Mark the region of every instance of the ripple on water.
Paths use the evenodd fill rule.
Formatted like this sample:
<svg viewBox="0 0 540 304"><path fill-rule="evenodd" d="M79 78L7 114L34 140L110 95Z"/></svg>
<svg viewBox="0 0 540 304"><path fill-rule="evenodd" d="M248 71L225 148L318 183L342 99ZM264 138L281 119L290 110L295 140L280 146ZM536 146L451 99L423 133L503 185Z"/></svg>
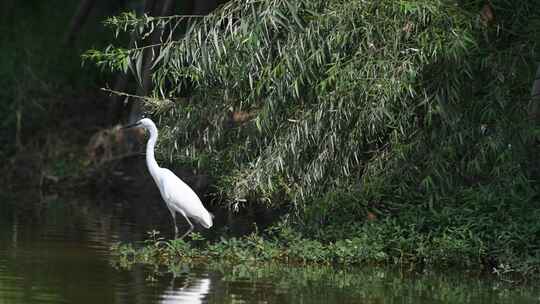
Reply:
<svg viewBox="0 0 540 304"><path fill-rule="evenodd" d="M443 302L468 303L532 303L531 299L538 301L539 291L529 289L521 295L509 289L502 289L496 293L480 285L475 286L462 280L447 280L442 276L424 277L413 279L402 278L401 273L393 273L383 269L371 272L363 269L356 272L316 268L273 267L254 269L245 265L238 269L207 271L208 266L182 266L174 279L172 273L156 275L158 281L146 279L152 274L146 267L135 265L128 270L114 270L109 261L109 248L113 242L139 240L147 236L144 232L154 228L143 223L164 223L158 219L149 220L138 214L142 222L137 222L136 216L127 216L119 212L123 208L104 208L112 205L80 200L73 203L53 202L39 206L41 212L32 212L30 204L20 204L19 208L26 208L18 213L0 204L0 304L39 303L75 303L79 304L110 303L261 303L377 303L388 302L411 303ZM167 224L169 229L169 215L165 212ZM37 219L26 214L39 214ZM500 296L505 291L507 296Z"/></svg>
<svg viewBox="0 0 540 304"><path fill-rule="evenodd" d="M25 277L16 275L10 272L5 271L6 267L0 270L0 303L69 303L53 289L41 287L34 285ZM24 286L24 292L21 292L21 286Z"/></svg>
<svg viewBox="0 0 540 304"><path fill-rule="evenodd" d="M37 303L116 303L118 299L128 298L147 284L144 279L144 273L133 274L126 277L109 265L109 249L112 243L122 238L129 239L134 229L147 229L131 222L131 218L121 218L111 212L111 208L102 208L94 202L78 200L74 202L51 201L46 203L32 201L26 202L0 205L0 304ZM115 286L118 281L126 283Z"/></svg>

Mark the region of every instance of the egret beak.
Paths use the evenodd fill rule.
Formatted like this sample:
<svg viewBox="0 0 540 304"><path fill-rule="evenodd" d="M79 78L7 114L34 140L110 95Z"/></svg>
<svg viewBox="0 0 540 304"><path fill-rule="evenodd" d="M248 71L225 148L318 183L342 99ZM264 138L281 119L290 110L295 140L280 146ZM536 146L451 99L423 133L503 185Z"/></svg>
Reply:
<svg viewBox="0 0 540 304"><path fill-rule="evenodd" d="M122 129L126 129L136 127L140 125L142 123L138 122L135 122L137 123L130 124L122 127Z"/></svg>

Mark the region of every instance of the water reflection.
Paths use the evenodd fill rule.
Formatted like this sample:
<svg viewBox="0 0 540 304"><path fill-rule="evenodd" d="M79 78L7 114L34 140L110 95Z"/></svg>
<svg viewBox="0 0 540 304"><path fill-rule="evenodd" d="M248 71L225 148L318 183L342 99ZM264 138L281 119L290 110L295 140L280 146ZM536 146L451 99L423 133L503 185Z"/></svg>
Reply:
<svg viewBox="0 0 540 304"><path fill-rule="evenodd" d="M211 278L187 278L182 281L179 287L175 285L175 278L171 282L171 286L164 291L160 298L160 303L173 304L178 304L182 303L189 304L195 304L204 303L203 301L208 294L210 290L211 282Z"/></svg>
<svg viewBox="0 0 540 304"><path fill-rule="evenodd" d="M159 217L145 217L143 221L137 222L131 214L130 207L121 202L95 202L79 199L62 199L55 196L43 198L29 193L15 199L3 198L0 204L0 303L122 303L113 300L123 293L127 299L133 291L144 290L146 284L144 271L132 272L127 276L111 267L109 263L109 248L116 241L136 241L144 239L146 229L160 229ZM141 208L151 215L148 209L153 207ZM123 282L119 288L117 282Z"/></svg>
<svg viewBox="0 0 540 304"><path fill-rule="evenodd" d="M3 199L0 205L0 303L16 304L23 303L227 303L398 303L540 303L540 292L537 287L516 288L494 280L485 280L478 276L469 274L410 273L394 270L375 268L340 269L320 266L294 267L279 265L250 265L242 263L227 266L220 263L204 263L200 265L177 265L168 271L137 265L123 270L112 267L109 247L115 242L139 242L146 238L146 231L153 229L166 231L170 229L169 215L159 199L153 202L130 200L97 200L50 197L44 199L27 195L22 199Z"/></svg>

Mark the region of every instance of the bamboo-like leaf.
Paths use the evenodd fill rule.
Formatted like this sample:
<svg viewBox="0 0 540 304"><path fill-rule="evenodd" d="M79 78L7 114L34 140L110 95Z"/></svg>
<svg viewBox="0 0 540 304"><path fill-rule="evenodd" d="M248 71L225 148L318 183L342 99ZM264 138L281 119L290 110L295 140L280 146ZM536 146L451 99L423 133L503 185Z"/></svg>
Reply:
<svg viewBox="0 0 540 304"><path fill-rule="evenodd" d="M463 172L484 173L489 163L498 168L488 171L498 175L510 171L499 166L507 159L505 140L511 125L520 125L514 121L523 104L510 97L528 87L527 74L514 66L531 64L536 55L535 38L525 42L519 35L532 35L530 31L504 23L506 29L496 33L483 26L479 28L477 19L452 2L438 0L430 1L257 1L231 0L205 18L123 16L111 19L111 26L144 35L164 29L173 29L161 38L160 50L152 64L154 94L165 99L156 103L167 112L155 111L165 124L176 127L159 144L172 147L162 151L176 151L177 141L190 160L202 165L202 156L212 160L206 169L217 176L221 193L231 193L230 199L253 196L302 207L339 187L358 189L358 178L363 181L362 189L381 189L388 198L422 196L424 206L431 200L434 209L442 192L460 189ZM139 43L124 55L115 48L89 56L104 66L130 69L141 83L141 62L146 45ZM499 126L492 134L479 136L478 124ZM242 113L251 118L240 122L229 122L231 113ZM502 38L520 42L501 50L504 44ZM167 108L165 98L176 100L172 109ZM523 162L513 161L514 167L524 167ZM516 17L510 17L513 23L523 25ZM519 93L522 101L528 99L527 93ZM373 195L374 190L366 190L365 197ZM486 137L501 137L485 143ZM174 161L182 158L176 155L168 155ZM533 25L537 18L528 14ZM429 200L425 189L431 191Z"/></svg>

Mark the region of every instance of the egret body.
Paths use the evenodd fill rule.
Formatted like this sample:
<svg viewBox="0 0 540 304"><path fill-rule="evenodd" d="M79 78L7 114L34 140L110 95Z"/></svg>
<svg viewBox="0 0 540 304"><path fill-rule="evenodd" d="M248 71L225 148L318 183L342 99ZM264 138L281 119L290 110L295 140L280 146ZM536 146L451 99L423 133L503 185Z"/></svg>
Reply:
<svg viewBox="0 0 540 304"><path fill-rule="evenodd" d="M156 126L152 120L148 118L143 118L135 123L124 128L135 127L142 127L149 131L150 137L147 143L146 152L146 160L148 169L155 182L159 189L160 193L168 208L172 216L175 230L175 238L178 238L178 230L176 220L176 213L180 213L186 220L190 226L189 230L183 234L181 238L192 232L194 227L189 218L194 220L206 228L210 228L213 224L212 215L206 210L197 194L185 183L172 172L168 169L159 167L154 156L154 151L158 136L158 131Z"/></svg>

